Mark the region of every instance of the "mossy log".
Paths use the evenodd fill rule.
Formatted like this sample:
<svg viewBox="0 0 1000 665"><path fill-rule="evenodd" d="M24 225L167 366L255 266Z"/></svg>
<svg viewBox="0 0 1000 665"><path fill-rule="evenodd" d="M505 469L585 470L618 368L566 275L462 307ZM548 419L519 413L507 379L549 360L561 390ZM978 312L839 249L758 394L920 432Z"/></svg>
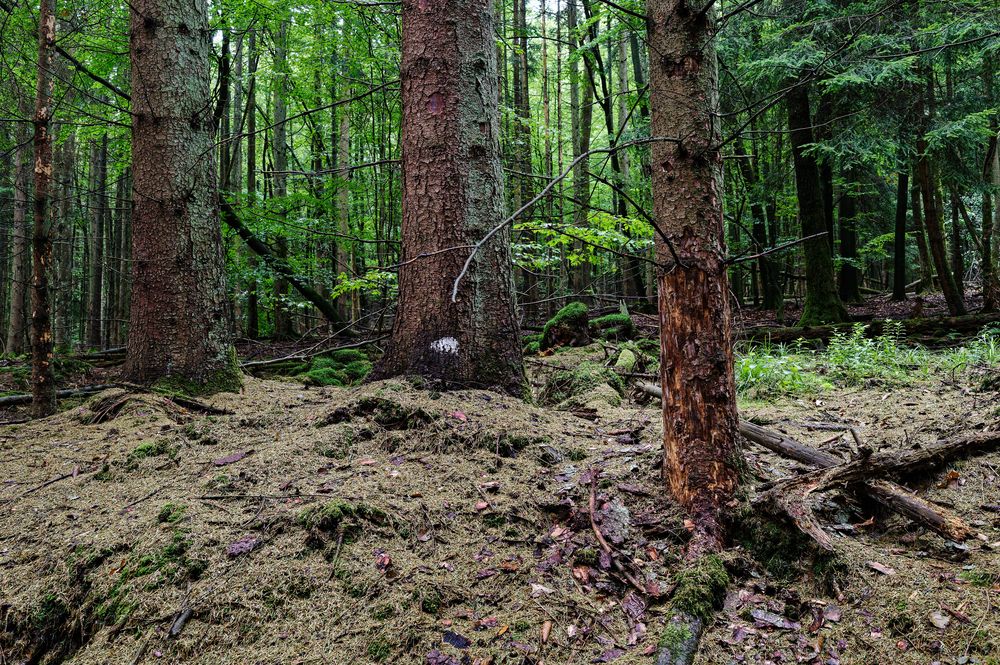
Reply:
<svg viewBox="0 0 1000 665"><path fill-rule="evenodd" d="M540 344L540 348L544 350L567 345L576 347L585 346L591 342L589 323L589 311L587 305L581 302L574 302L568 304L557 312L544 326Z"/></svg>

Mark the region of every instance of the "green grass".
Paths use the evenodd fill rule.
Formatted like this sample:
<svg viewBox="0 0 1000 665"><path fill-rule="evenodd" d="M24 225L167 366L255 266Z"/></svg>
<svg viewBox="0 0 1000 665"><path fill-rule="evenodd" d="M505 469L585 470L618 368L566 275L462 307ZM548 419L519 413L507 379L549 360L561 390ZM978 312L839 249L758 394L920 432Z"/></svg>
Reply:
<svg viewBox="0 0 1000 665"><path fill-rule="evenodd" d="M885 321L882 334L870 338L865 336L866 326L858 322L849 333L837 333L824 348L812 348L804 340L788 345L749 345L736 348L734 373L738 394L742 399L759 400L814 395L836 387L853 386L899 386L912 385L938 374L953 377L958 372L1000 366L1000 328L987 328L966 344L943 351L931 351L919 345L907 343L901 324L895 321Z"/></svg>

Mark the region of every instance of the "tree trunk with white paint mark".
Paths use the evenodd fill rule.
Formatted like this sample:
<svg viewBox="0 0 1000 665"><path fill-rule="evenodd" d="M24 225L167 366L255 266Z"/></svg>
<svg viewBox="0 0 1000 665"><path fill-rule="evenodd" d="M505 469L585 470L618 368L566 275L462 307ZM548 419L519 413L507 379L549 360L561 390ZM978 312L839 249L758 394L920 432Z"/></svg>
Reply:
<svg viewBox="0 0 1000 665"><path fill-rule="evenodd" d="M399 271L399 302L389 349L372 374L372 379L411 374L442 382L445 386L495 388L522 396L526 387L518 324L515 316L509 228L496 233L476 254L453 302L452 287L474 244L502 221L503 191L500 160L498 91L493 2L489 0L403 0L402 91L403 209L402 234L404 262Z"/></svg>

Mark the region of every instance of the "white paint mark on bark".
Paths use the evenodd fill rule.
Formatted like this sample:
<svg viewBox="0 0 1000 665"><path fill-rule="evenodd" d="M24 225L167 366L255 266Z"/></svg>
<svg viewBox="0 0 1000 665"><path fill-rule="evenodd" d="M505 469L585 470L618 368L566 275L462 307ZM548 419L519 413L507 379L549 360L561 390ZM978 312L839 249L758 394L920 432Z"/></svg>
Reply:
<svg viewBox="0 0 1000 665"><path fill-rule="evenodd" d="M459 343L454 337L445 337L431 343L430 347L432 351L443 354L458 355Z"/></svg>

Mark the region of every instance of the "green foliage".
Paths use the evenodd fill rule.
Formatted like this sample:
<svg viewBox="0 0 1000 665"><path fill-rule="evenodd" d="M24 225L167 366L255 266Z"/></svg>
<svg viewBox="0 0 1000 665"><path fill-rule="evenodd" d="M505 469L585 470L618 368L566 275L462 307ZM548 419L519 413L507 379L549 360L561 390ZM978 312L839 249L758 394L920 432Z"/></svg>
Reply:
<svg viewBox="0 0 1000 665"><path fill-rule="evenodd" d="M596 318L590 321L590 326L592 330L602 338L616 340L629 340L634 338L636 334L635 326L631 317L628 313L616 313Z"/></svg>
<svg viewBox="0 0 1000 665"><path fill-rule="evenodd" d="M783 346L755 346L743 350L735 355L734 370L737 391L740 396L750 399L768 399L784 396L793 396L814 394L831 387L830 383L817 374L806 369L805 364L806 359L800 356L797 349Z"/></svg>
<svg viewBox="0 0 1000 665"><path fill-rule="evenodd" d="M927 369L927 353L922 350L904 346L905 335L900 321L886 320L883 325L883 332L875 338L866 337L866 325L859 323L854 325L850 333L835 333L829 343L823 358L823 365L831 377L849 385L873 382L889 384L903 383L916 377L919 372Z"/></svg>
<svg viewBox="0 0 1000 665"><path fill-rule="evenodd" d="M319 356L312 359L309 369L298 376L306 385L329 386L347 386L354 385L362 381L370 372L373 366L369 359L367 354L360 350L351 348L334 351L327 355Z"/></svg>

